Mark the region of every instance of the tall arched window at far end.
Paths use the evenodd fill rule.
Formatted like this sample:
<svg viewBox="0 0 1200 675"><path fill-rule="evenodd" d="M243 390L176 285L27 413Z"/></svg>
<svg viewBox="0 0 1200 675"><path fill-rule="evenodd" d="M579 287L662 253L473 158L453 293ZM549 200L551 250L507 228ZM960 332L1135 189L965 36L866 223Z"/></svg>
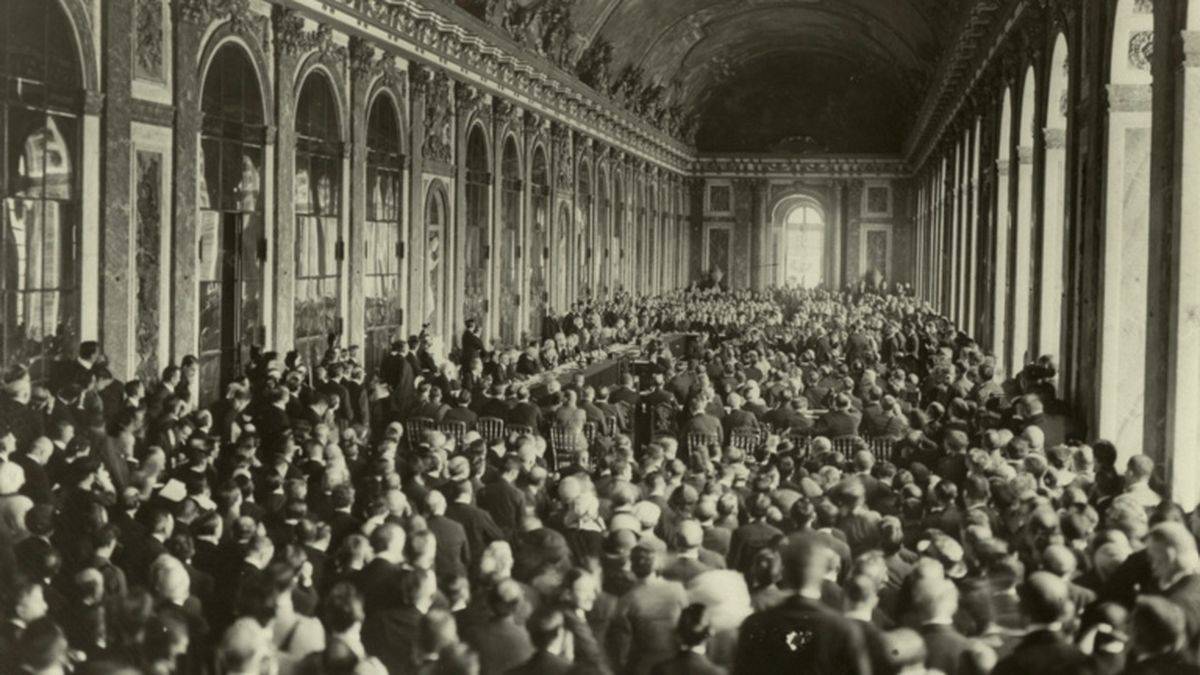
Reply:
<svg viewBox="0 0 1200 675"><path fill-rule="evenodd" d="M785 237L784 242L784 280L787 285L811 288L821 285L824 281L825 221L824 213L815 202L803 201L792 207L784 218Z"/></svg>

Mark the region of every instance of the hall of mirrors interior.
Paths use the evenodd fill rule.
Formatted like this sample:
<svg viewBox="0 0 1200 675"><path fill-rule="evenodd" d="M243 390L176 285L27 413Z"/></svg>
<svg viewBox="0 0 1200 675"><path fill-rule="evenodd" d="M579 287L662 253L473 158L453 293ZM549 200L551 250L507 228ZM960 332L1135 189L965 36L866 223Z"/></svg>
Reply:
<svg viewBox="0 0 1200 675"><path fill-rule="evenodd" d="M216 399L257 350L293 351L313 364L331 347L356 347L368 369L377 365L394 339L425 330L452 352L468 318L495 347L525 348L580 300L668 294L715 276L728 289L845 288L864 282L905 285L995 355L999 372L1012 375L1041 354L1055 357L1058 390L1096 437L1161 460L1185 506L1200 498L1200 484L1179 482L1199 469L1200 416L1190 413L1200 399L1200 278L1184 261L1200 250L1198 171L1200 9L1189 0L850 0L733 2L717 0L515 0L295 0L0 0L0 313L0 360L40 371L83 341L99 340L115 376L152 381L170 364L196 358L203 399Z"/></svg>

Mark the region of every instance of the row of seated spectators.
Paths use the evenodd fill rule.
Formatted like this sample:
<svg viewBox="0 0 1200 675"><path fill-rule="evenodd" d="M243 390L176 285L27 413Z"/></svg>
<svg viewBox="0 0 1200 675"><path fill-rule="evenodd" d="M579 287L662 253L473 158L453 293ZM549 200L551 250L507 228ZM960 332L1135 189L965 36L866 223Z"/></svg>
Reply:
<svg viewBox="0 0 1200 675"><path fill-rule="evenodd" d="M717 287L653 298L624 297L579 305L569 323L594 333L625 317L651 366L644 380L628 374L616 388L590 387L585 379L538 386L513 363L502 364L469 325L453 362L442 358L429 335L400 341L370 374L351 350L331 350L319 365L261 352L218 402L197 406L195 362L150 384L112 382L98 345L88 344L38 382L20 365L4 371L0 411L0 666L5 672L292 673L1103 673L1200 672L1200 571L1195 518L1161 496L1154 461L1134 453L1121 465L1111 443L1087 443L1054 391L1054 360L1042 358L1008 380L998 381L991 356L911 295L791 290L729 293ZM699 334L681 359L654 338L662 329ZM556 457L555 429L583 438L569 457ZM503 420L499 434L479 420Z"/></svg>

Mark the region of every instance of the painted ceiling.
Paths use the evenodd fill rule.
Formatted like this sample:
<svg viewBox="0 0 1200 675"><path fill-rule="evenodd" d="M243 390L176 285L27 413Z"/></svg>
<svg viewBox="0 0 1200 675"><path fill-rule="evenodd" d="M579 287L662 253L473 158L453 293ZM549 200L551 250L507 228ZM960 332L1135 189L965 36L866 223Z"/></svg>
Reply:
<svg viewBox="0 0 1200 675"><path fill-rule="evenodd" d="M943 53L948 47L971 0L575 0L570 11L575 30L587 41L606 40L614 46L613 73L631 64L644 70L647 79L666 88L670 102L699 115L698 149L711 152L881 153L898 152Z"/></svg>

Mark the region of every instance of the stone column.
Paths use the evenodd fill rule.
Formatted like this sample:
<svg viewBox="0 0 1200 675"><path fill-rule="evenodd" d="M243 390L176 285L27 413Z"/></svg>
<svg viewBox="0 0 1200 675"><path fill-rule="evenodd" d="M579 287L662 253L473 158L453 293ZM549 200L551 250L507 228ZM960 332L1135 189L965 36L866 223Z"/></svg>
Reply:
<svg viewBox="0 0 1200 675"><path fill-rule="evenodd" d="M201 81L195 58L199 52L208 22L207 12L194 8L194 3L171 3L175 9L173 75L175 114L173 159L174 209L174 225L171 235L171 307L172 321L171 360L177 363L185 355L195 353L198 347L197 225L198 219L199 136L201 129Z"/></svg>
<svg viewBox="0 0 1200 675"><path fill-rule="evenodd" d="M373 81L374 47L357 37L351 39L349 47L350 65L350 124L349 199L347 203L349 214L349 230L346 249L346 271L348 282L345 336L347 344L361 344L364 356L366 352L364 269L365 244L364 237L367 215L367 139L371 102L370 98Z"/></svg>
<svg viewBox="0 0 1200 675"><path fill-rule="evenodd" d="M295 205L296 139L296 75L307 40L303 20L295 11L276 5L272 17L275 33L276 76L275 119L277 130L276 158L275 229L274 346L283 353L294 346L296 228Z"/></svg>
<svg viewBox="0 0 1200 675"><path fill-rule="evenodd" d="M1011 162L1005 158L996 161L995 193L997 202L996 218L991 234L994 239L994 254L991 258L994 269L992 338L991 351L996 357L997 377L1002 378L1008 374L1008 362L1006 358L1007 332L1008 320L1007 309L1008 269L1007 261L1009 254L1009 230L1010 210L1009 205L1011 170Z"/></svg>
<svg viewBox="0 0 1200 675"><path fill-rule="evenodd" d="M1013 272L1013 292L1012 338L1010 349L1009 362L1014 373L1019 371L1027 361L1030 342L1031 285L1032 239L1034 220L1032 192L1033 184L1033 146L1022 146L1017 147L1019 163L1017 173L1017 225L1014 239Z"/></svg>
<svg viewBox="0 0 1200 675"><path fill-rule="evenodd" d="M1045 189L1043 195L1043 218L1041 256L1041 274L1038 331L1036 347L1038 353L1062 354L1061 343L1063 276L1063 235L1065 230L1066 128L1046 128L1044 132Z"/></svg>
<svg viewBox="0 0 1200 675"><path fill-rule="evenodd" d="M1173 281L1169 337L1165 415L1171 497L1188 511L1200 503L1200 454L1195 451L1196 440L1200 437L1200 415L1196 415L1196 402L1200 400L1200 270L1195 263L1200 247L1200 229L1194 225L1200 221L1200 191L1195 188L1200 172L1200 31L1200 17L1196 17L1190 29L1181 32L1182 56L1177 84L1175 104L1179 121L1174 148L1176 165L1174 196L1174 241L1169 244ZM1189 9L1193 17L1200 12L1200 6L1193 0Z"/></svg>
<svg viewBox="0 0 1200 675"><path fill-rule="evenodd" d="M106 95L105 113L102 119L104 142L105 168L103 182L103 225L101 229L101 284L100 291L101 343L114 375L121 380L132 378L135 321L133 306L137 292L133 267L130 201L131 197L131 131L132 49L127 28L134 25L133 2L104 4L104 84Z"/></svg>
<svg viewBox="0 0 1200 675"><path fill-rule="evenodd" d="M1099 405L1097 410L1098 436L1113 441L1121 454L1119 466L1130 456L1139 452L1144 440L1146 376L1145 371L1147 328L1147 283L1149 234L1151 139L1151 86L1147 84L1109 85L1109 140L1102 287L1103 309L1100 351Z"/></svg>

